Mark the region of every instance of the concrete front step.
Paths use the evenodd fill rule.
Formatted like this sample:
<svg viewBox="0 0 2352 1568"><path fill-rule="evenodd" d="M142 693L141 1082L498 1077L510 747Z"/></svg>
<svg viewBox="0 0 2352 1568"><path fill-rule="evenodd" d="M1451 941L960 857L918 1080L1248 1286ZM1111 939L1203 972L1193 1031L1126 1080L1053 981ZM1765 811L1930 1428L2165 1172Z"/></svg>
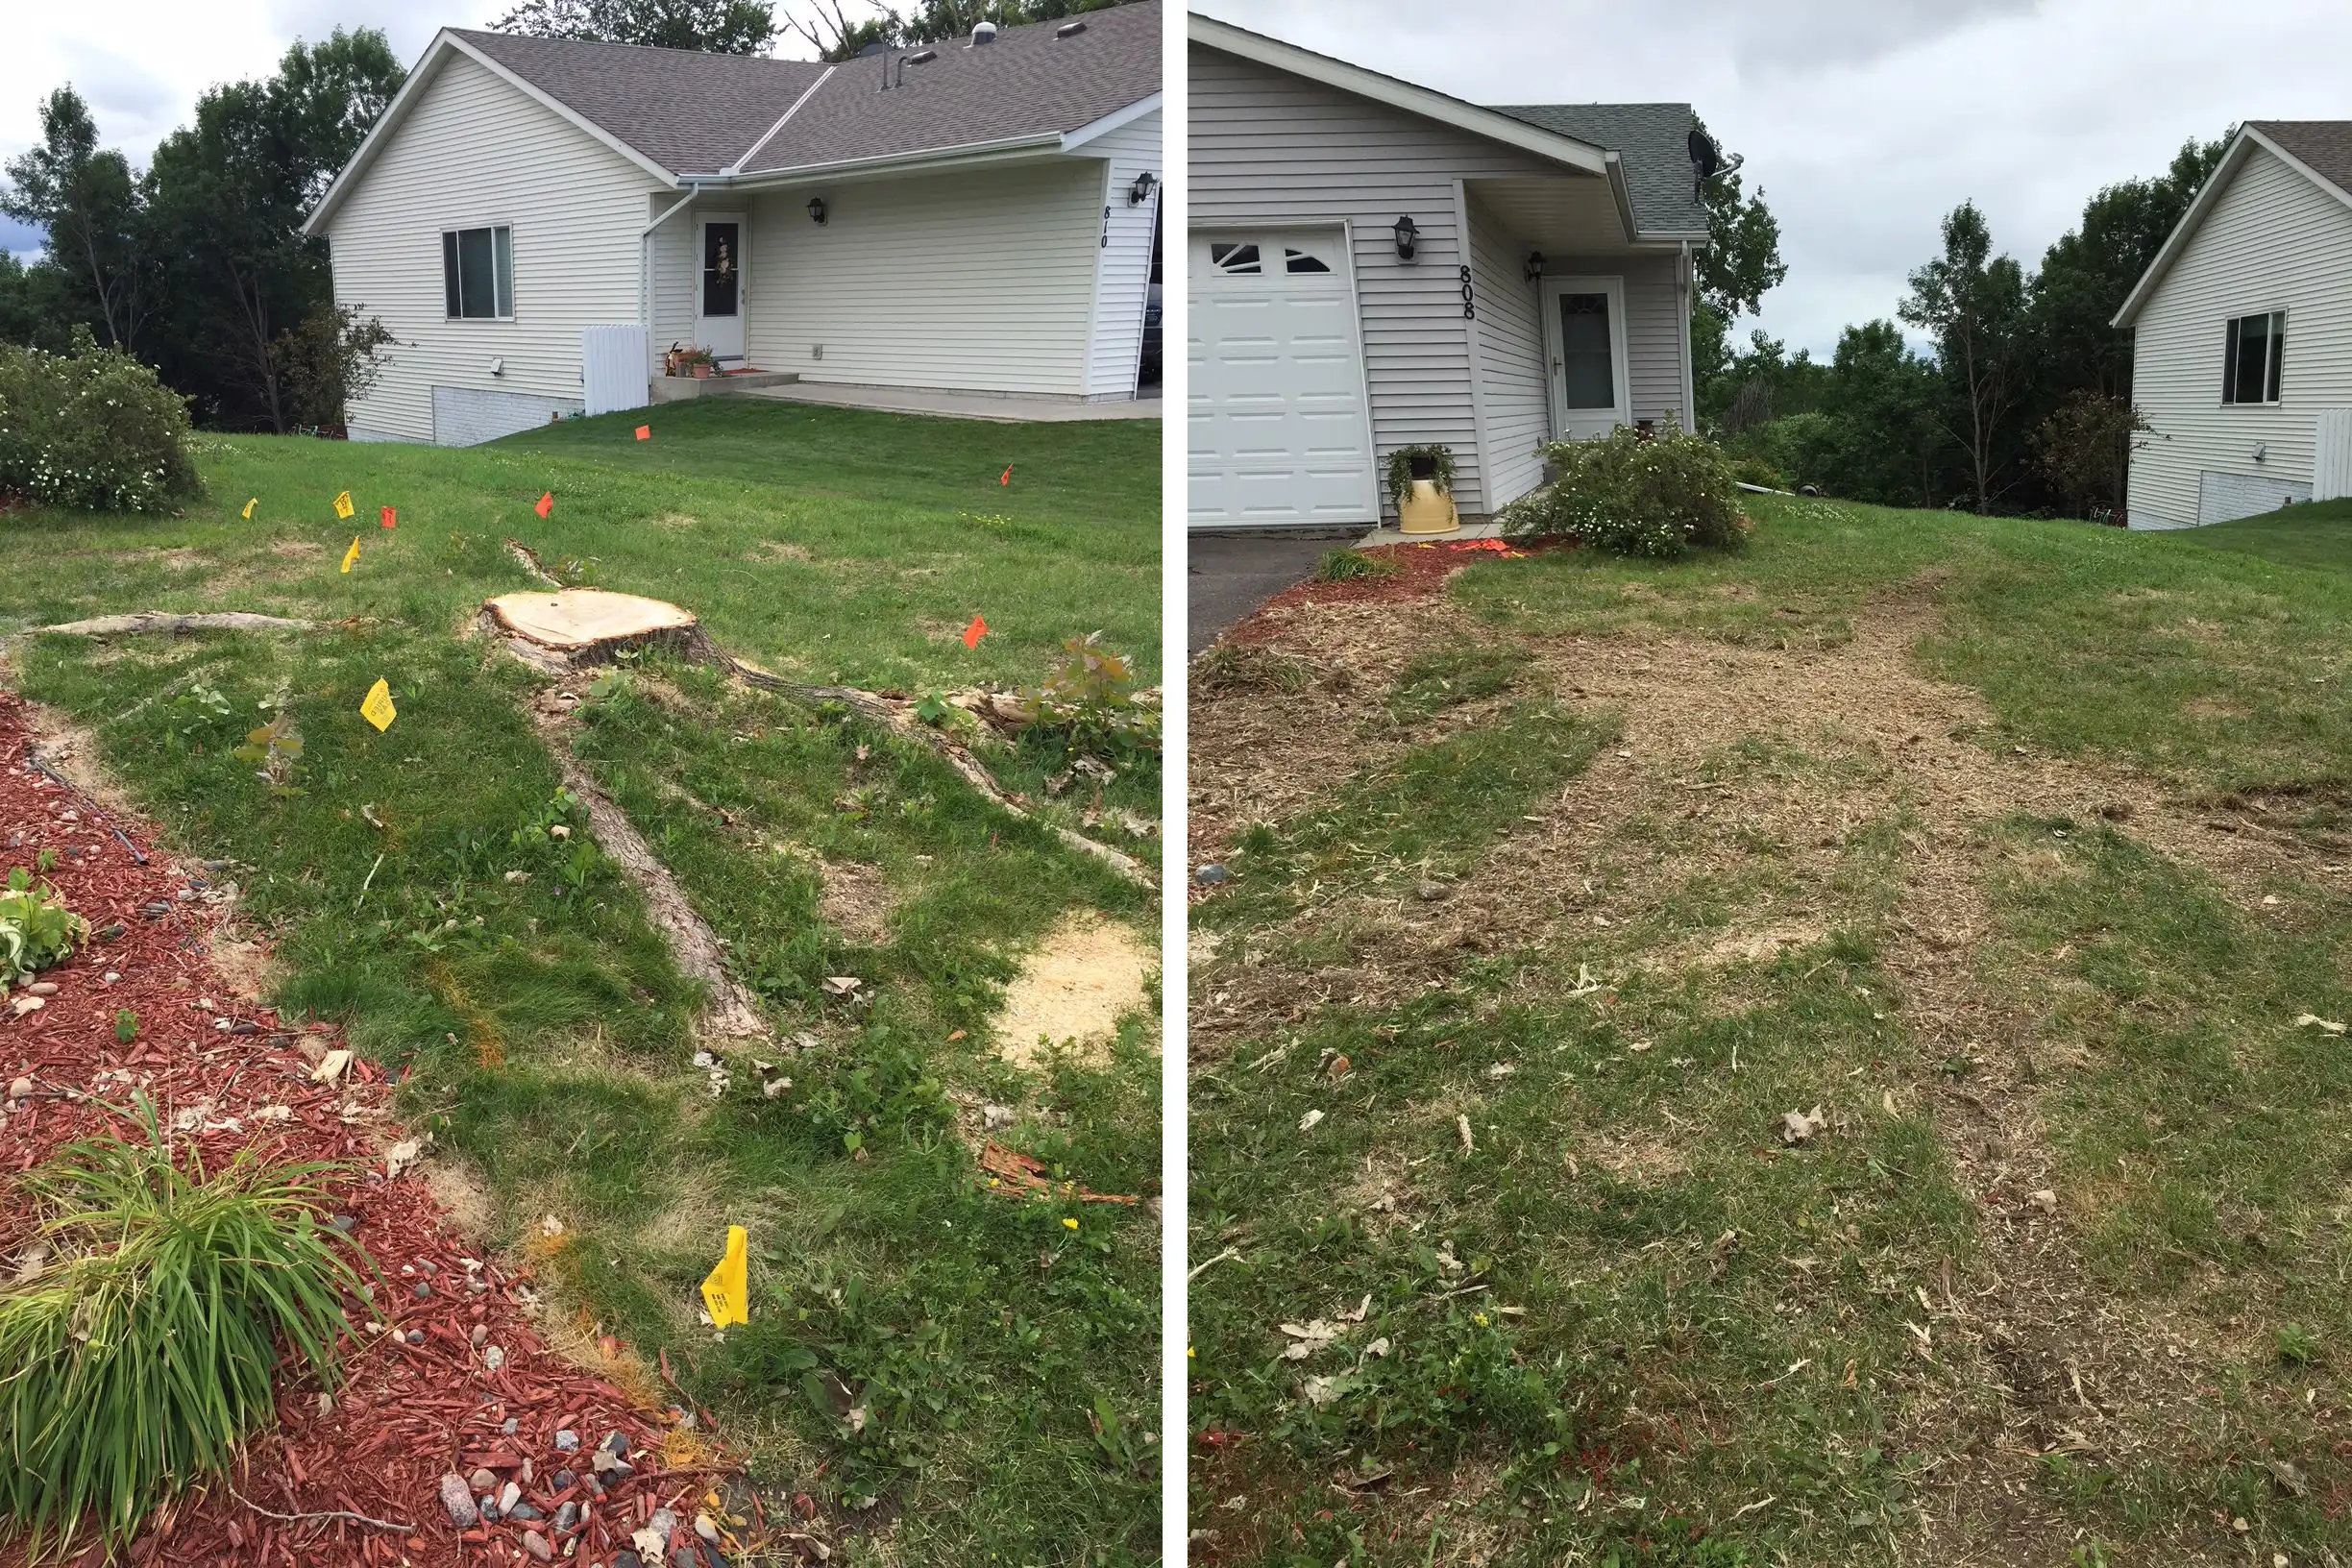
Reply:
<svg viewBox="0 0 2352 1568"><path fill-rule="evenodd" d="M797 373L742 372L707 378L680 377L654 377L650 383L651 403L661 404L703 397L736 395L763 388L790 384L799 380Z"/></svg>

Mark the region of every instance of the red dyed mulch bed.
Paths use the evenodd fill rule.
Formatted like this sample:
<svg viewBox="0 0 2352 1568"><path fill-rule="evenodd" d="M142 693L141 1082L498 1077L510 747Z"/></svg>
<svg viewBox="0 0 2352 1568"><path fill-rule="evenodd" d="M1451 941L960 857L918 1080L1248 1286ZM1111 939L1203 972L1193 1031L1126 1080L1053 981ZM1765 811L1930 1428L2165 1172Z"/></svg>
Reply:
<svg viewBox="0 0 2352 1568"><path fill-rule="evenodd" d="M1393 602L1435 596L1454 573L1479 560L1517 558L1574 547L1555 540L1519 546L1493 538L1401 544L1361 551L1366 556L1394 566L1391 574L1327 582L1311 578L1282 591L1224 636L1227 642L1256 645L1273 640L1279 632L1279 615L1269 615L1300 604Z"/></svg>
<svg viewBox="0 0 2352 1568"><path fill-rule="evenodd" d="M99 935L86 949L38 977L59 989L22 1017L0 1002L0 1090L28 1076L35 1092L0 1119L0 1259L17 1250L31 1224L12 1179L70 1140L106 1131L139 1136L120 1108L142 1090L215 1169L249 1146L274 1162L346 1161L365 1173L335 1188L332 1200L384 1277L375 1303L354 1303L344 1385L324 1414L315 1384L289 1384L281 1394L278 1429L255 1438L240 1472L199 1483L160 1512L128 1555L141 1564L456 1564L530 1562L525 1531L537 1530L559 1561L607 1565L662 1506L689 1527L716 1479L709 1467L665 1471L658 1449L673 1417L648 1414L616 1386L547 1350L518 1303L527 1286L465 1245L427 1186L411 1174L386 1180L383 1150L403 1136L389 1118L389 1088L367 1063L355 1061L340 1086L311 1083L312 1062L337 1041L326 1030L282 1028L274 1015L230 993L211 963L208 941L219 896L205 873L158 851L145 825L110 813L41 771L22 700L0 691L0 873L55 849L49 879ZM516 1483L543 1519L455 1527L438 1497L440 1478L480 1469ZM626 1436L634 1475L601 1493L589 1480L591 1453L616 1432ZM138 1016L137 1039L117 1044L114 1017L126 1007ZM565 1502L580 1505L584 1520L559 1536L552 1523ZM317 1516L338 1511L397 1524L385 1529ZM696 1563L689 1532L668 1560ZM556 1451L558 1429L577 1433L577 1452ZM0 1566L21 1562L20 1548L0 1548Z"/></svg>

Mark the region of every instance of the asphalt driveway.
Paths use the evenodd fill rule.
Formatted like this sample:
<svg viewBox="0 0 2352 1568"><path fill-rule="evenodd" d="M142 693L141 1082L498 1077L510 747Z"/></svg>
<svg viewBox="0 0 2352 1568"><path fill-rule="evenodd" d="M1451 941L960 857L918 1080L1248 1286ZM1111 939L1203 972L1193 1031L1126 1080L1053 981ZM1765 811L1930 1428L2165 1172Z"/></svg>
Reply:
<svg viewBox="0 0 2352 1568"><path fill-rule="evenodd" d="M1284 589L1310 576L1324 554L1346 544L1345 538L1272 535L1195 534L1188 539L1188 653L1193 656L1213 644L1220 635Z"/></svg>

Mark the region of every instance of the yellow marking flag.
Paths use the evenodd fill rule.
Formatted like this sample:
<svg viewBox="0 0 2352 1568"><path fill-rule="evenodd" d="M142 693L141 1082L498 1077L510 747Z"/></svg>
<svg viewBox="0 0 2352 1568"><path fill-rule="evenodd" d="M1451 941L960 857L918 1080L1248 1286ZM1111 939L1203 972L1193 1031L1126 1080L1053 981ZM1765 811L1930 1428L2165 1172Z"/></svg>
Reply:
<svg viewBox="0 0 2352 1568"><path fill-rule="evenodd" d="M346 575L350 574L360 553L360 539L355 536L341 562L341 572Z"/></svg>
<svg viewBox="0 0 2352 1568"><path fill-rule="evenodd" d="M257 497L249 499L240 515L246 520L251 520L255 509L257 504Z"/></svg>
<svg viewBox="0 0 2352 1568"><path fill-rule="evenodd" d="M743 1226L729 1226L723 1257L701 1285L701 1293L714 1325L722 1330L733 1323L747 1323L747 1233Z"/></svg>
<svg viewBox="0 0 2352 1568"><path fill-rule="evenodd" d="M348 520L354 516L355 509L349 491L338 494L333 503L337 519Z"/></svg>
<svg viewBox="0 0 2352 1568"><path fill-rule="evenodd" d="M385 731L398 716L385 679L380 678L368 692L360 706L360 715L380 732Z"/></svg>

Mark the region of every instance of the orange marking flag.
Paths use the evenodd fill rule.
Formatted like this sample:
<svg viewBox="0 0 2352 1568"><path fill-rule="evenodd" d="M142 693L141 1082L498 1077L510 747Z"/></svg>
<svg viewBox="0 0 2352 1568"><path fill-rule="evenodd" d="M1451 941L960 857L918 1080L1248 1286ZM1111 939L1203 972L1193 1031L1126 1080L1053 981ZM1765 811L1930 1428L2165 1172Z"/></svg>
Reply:
<svg viewBox="0 0 2352 1568"><path fill-rule="evenodd" d="M962 639L968 649L974 649L989 629L983 618L977 613L962 634Z"/></svg>
<svg viewBox="0 0 2352 1568"><path fill-rule="evenodd" d="M635 440L645 441L649 439L651 433L649 425L642 425L634 429Z"/></svg>
<svg viewBox="0 0 2352 1568"><path fill-rule="evenodd" d="M551 514L553 499L551 491L544 494L535 504L534 510L541 519L545 520Z"/></svg>
<svg viewBox="0 0 2352 1568"><path fill-rule="evenodd" d="M1000 476L1000 485L1009 487L1012 469L1010 463Z"/></svg>
<svg viewBox="0 0 2352 1568"><path fill-rule="evenodd" d="M380 525L383 529L390 530L396 527L397 515L396 510L393 506L387 504L380 507Z"/></svg>

